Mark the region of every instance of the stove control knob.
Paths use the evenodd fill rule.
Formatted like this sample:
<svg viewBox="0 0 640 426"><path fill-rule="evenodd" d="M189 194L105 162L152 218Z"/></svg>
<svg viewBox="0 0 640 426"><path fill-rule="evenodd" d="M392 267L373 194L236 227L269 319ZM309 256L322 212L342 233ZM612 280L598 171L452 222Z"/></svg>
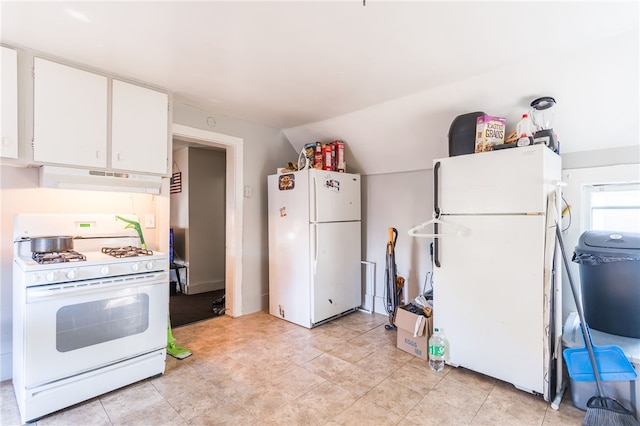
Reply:
<svg viewBox="0 0 640 426"><path fill-rule="evenodd" d="M103 275L107 275L109 272L109 267L107 266L102 266L100 270L100 273Z"/></svg>
<svg viewBox="0 0 640 426"><path fill-rule="evenodd" d="M50 272L46 274L46 277L45 277L48 282L53 282L55 280L56 276L55 272Z"/></svg>
<svg viewBox="0 0 640 426"><path fill-rule="evenodd" d="M139 264L137 263L135 263L131 265L131 270L135 272L137 272L139 269Z"/></svg>
<svg viewBox="0 0 640 426"><path fill-rule="evenodd" d="M69 270L66 275L68 279L72 280L76 278L77 276L77 271L75 270Z"/></svg>
<svg viewBox="0 0 640 426"><path fill-rule="evenodd" d="M146 263L146 266L145 264L147 270L149 270L153 269L154 264L152 263L154 262L150 261Z"/></svg>

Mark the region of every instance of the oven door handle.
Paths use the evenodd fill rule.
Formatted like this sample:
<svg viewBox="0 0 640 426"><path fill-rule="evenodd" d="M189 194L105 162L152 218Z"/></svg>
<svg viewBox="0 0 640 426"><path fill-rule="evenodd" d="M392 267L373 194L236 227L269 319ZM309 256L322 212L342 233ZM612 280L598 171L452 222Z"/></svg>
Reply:
<svg viewBox="0 0 640 426"><path fill-rule="evenodd" d="M103 292L116 289L120 290L124 288L134 289L141 286L158 285L169 285L168 275L165 271L157 274L140 276L129 276L120 278L116 277L111 279L105 280L56 284L27 288L26 293L27 303L32 302L55 298L67 295L84 295Z"/></svg>

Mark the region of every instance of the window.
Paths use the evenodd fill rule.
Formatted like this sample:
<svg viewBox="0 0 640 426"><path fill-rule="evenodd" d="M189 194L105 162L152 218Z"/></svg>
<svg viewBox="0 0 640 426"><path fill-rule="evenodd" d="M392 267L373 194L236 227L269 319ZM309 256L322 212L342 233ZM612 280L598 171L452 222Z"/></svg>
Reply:
<svg viewBox="0 0 640 426"><path fill-rule="evenodd" d="M585 185L585 199L588 205L589 230L602 230L640 233L640 183L626 183L624 184L611 184Z"/></svg>

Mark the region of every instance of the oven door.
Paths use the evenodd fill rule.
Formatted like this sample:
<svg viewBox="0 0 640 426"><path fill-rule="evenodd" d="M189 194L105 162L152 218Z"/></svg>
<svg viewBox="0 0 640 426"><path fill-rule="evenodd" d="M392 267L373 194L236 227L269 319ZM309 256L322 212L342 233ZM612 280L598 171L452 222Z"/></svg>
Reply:
<svg viewBox="0 0 640 426"><path fill-rule="evenodd" d="M83 281L37 287L27 288L26 295L27 302L25 320L25 386L29 388L126 360L165 347L167 343L168 311L168 273L158 272L97 280Z"/></svg>

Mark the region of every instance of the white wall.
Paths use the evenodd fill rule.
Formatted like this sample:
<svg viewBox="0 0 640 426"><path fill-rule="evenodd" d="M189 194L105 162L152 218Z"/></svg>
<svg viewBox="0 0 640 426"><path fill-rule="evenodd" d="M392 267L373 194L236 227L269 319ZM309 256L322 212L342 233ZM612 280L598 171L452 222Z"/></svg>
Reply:
<svg viewBox="0 0 640 426"><path fill-rule="evenodd" d="M353 171L374 174L419 170L429 167L432 159L447 156L447 137L451 122L460 114L476 111L507 118L507 133L513 131L522 114L528 112L531 101L540 96L553 96L557 102L553 126L560 140L561 152L579 152L640 144L640 59L640 37L636 31L617 35L582 48L560 53L555 52L543 57L527 55L524 51L521 60L474 77L384 102L340 116L283 130L294 147L300 148L309 141L325 141L338 138L346 141ZM531 38L535 35L517 34L517 38Z"/></svg>
<svg viewBox="0 0 640 426"><path fill-rule="evenodd" d="M425 280L432 270L429 254L429 244L431 240L414 238L407 235L409 229L430 219L433 211L433 184L432 169L412 172L363 176L363 201L363 260L375 262L375 283L376 293L375 308L376 312L386 315L384 299L385 289L386 248L389 237L388 228L396 228L398 232L395 254L398 275L405 278L405 300L409 302L424 291ZM430 283L425 288L430 289Z"/></svg>
<svg viewBox="0 0 640 426"><path fill-rule="evenodd" d="M242 287L242 303L241 314L247 314L268 308L268 243L267 208L267 193L266 176L276 173L276 168L285 166L288 161L297 161L297 154L288 142L281 130L245 121L212 114L205 110L183 102L174 102L173 123L237 137L243 138L243 185L251 188L252 196L243 200ZM206 119L211 116L215 118L215 126L209 126Z"/></svg>
<svg viewBox="0 0 640 426"><path fill-rule="evenodd" d="M17 167L2 165L0 169L0 231L0 380L11 378L12 330L12 294L13 218L14 214L33 213L112 213L135 214L142 218L147 214L152 214L159 218L161 210L168 208L165 195L134 194L133 193L84 191L43 188L38 188L38 169ZM164 231L167 225L158 220L155 229L143 229L145 241L151 250L166 250L168 236ZM164 194L168 192L165 181Z"/></svg>

